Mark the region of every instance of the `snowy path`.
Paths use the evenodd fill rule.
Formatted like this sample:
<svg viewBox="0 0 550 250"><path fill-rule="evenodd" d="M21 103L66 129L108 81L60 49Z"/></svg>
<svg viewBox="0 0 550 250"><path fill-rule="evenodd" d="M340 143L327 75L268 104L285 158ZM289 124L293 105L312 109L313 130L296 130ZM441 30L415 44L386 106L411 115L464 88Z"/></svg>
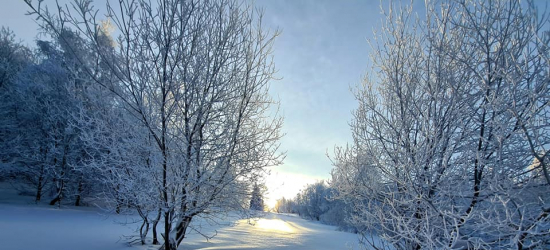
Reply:
<svg viewBox="0 0 550 250"><path fill-rule="evenodd" d="M182 249L203 249L214 250L237 249L289 249L329 249L333 250L340 249L360 249L357 245L358 240L356 235L349 233L335 231L335 227L328 226L318 223L305 220L295 216L275 214L270 213L255 223L255 225L251 225L245 220L238 221L236 225L223 227L218 229L218 235L208 242L199 239L192 235L189 241L182 244Z"/></svg>
<svg viewBox="0 0 550 250"><path fill-rule="evenodd" d="M106 217L93 208L66 208L58 209L45 206L0 204L0 249L21 250L72 250L76 249L87 250L151 250L159 247L148 245L144 246L136 245L130 247L122 240L120 236L134 234L135 224L127 225L122 225L116 222L129 221L131 217L117 215ZM233 221L229 220L223 225L210 226L203 222L204 229L207 234L217 231L217 236L207 242L201 235L191 232L178 249L205 249L212 250L235 249L276 249L280 250L301 249L358 249L356 235L337 231L332 227L309 221L290 215L267 214L252 226L245 220ZM196 226L200 225L201 221L197 219Z"/></svg>

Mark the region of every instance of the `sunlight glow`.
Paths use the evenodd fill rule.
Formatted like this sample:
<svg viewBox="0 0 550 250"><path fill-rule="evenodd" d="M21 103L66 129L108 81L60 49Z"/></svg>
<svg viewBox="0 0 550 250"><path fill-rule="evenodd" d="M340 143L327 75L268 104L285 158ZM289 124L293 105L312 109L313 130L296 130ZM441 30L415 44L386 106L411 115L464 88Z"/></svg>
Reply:
<svg viewBox="0 0 550 250"><path fill-rule="evenodd" d="M274 197L274 199L268 198L266 201L266 205L267 205L269 210L274 209L277 203L277 201Z"/></svg>
<svg viewBox="0 0 550 250"><path fill-rule="evenodd" d="M310 176L298 174L282 173L274 171L266 178L266 185L268 189L268 193L265 198L265 203L268 207L268 209L272 209L276 206L277 199L284 197L288 199L291 199L295 197L298 192L308 184L315 183L319 179Z"/></svg>
<svg viewBox="0 0 550 250"><path fill-rule="evenodd" d="M289 233L294 231L294 229L287 223L279 219L261 219L257 221L255 225L260 228L263 229L270 231L276 231L289 232Z"/></svg>

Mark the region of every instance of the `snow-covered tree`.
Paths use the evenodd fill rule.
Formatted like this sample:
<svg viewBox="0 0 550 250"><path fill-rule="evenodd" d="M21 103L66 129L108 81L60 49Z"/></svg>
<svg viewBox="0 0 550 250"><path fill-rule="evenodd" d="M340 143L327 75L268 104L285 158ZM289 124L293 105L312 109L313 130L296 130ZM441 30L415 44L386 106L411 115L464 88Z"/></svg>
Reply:
<svg viewBox="0 0 550 250"><path fill-rule="evenodd" d="M3 150L0 150L0 180L14 176L13 172L18 164L16 158L18 145L20 130L17 113L18 109L18 105L21 105L16 88L17 77L19 72L31 64L33 60L31 50L16 41L15 36L12 31L4 27L0 28L0 115L2 118L0 121L0 146Z"/></svg>
<svg viewBox="0 0 550 250"><path fill-rule="evenodd" d="M305 218L315 220L320 220L321 215L329 209L327 197L328 195L327 188L324 181L320 181L313 184L309 185L303 190L298 195L295 200L297 208L299 215Z"/></svg>
<svg viewBox="0 0 550 250"><path fill-rule="evenodd" d="M349 213L354 209L349 204L340 199L337 191L331 182L319 181L318 182L308 185L302 190L292 199L281 198L277 200L274 211L278 213L294 213L305 219L319 221L325 224L337 226L342 230L356 232L355 225L349 222Z"/></svg>
<svg viewBox="0 0 550 250"><path fill-rule="evenodd" d="M5 91L6 88L15 81L15 78L22 69L32 62L32 57L30 49L29 49L16 40L15 35L10 29L5 27L1 27L0 30L0 87Z"/></svg>
<svg viewBox="0 0 550 250"><path fill-rule="evenodd" d="M250 202L250 206L249 206L251 210L263 211L264 209L264 202L262 192L260 186L256 183L255 182L252 190Z"/></svg>
<svg viewBox="0 0 550 250"><path fill-rule="evenodd" d="M416 19L411 6L391 7L386 13L385 24L373 47L374 75L368 76L364 85L355 93L359 104L351 126L355 142L346 148L337 148L333 180L342 198L355 208L352 220L357 223L366 239L374 247L385 248L375 241L369 241L371 233L378 233L393 249L456 248L463 246L492 249L527 249L548 247L549 207L548 185L537 182L529 174L529 167L535 158L544 159L539 152L547 152L549 127L547 121L549 89L547 16L539 14L533 4L516 1L451 1L436 3L427 2L425 17Z"/></svg>
<svg viewBox="0 0 550 250"><path fill-rule="evenodd" d="M37 48L32 51L15 42L10 31L3 29L1 49L4 73L1 95L1 111L4 118L0 124L1 137L0 142L3 167L2 174L7 174L12 178L15 185L22 193L33 193L36 202L40 202L43 197L52 194L52 204L61 202L61 198L65 197L74 201L76 206L81 204L82 196L88 186L87 179L82 172L74 171L82 159L84 151L79 140L79 129L72 126L76 114L84 109L90 102L89 89L84 78L78 75L77 66L68 53L64 53L63 47L59 40L49 41L37 41ZM62 35L72 42L74 47L78 49L78 37L66 30Z"/></svg>
<svg viewBox="0 0 550 250"><path fill-rule="evenodd" d="M223 209L232 204L239 204L240 195L231 196L229 189L242 188L242 184L252 185L252 180L269 166L279 164L282 157L277 151L281 119L270 115L272 101L267 93L269 81L274 71L271 61L271 45L276 34L268 34L262 30L260 14L249 6L232 0L200 1L149 1L137 0L119 1L118 6L106 5L106 15L111 21L118 35L113 50L103 45L104 40L98 39L104 32L100 25L91 1L81 0L73 3L71 7L59 7L57 13L48 12L47 6L27 1L32 13L42 20L47 30L56 37L69 26L86 38L86 46L99 56L99 61L109 68L110 78L98 78L92 64L86 63L82 64L90 77L98 84L107 88L117 96L117 104L130 115L134 117L147 132L147 138L153 142L155 150L160 156L151 168L160 173L158 181L150 181L149 189L159 193L152 204L162 211L164 222L164 250L176 249L183 239L192 219L210 209Z"/></svg>
<svg viewBox="0 0 550 250"><path fill-rule="evenodd" d="M294 206L294 201L291 199L286 199L284 196L276 201L276 204L274 208L274 211L278 213L292 213L294 212L293 209L295 205Z"/></svg>
<svg viewBox="0 0 550 250"><path fill-rule="evenodd" d="M60 201L64 194L72 172L70 165L75 163L78 157L77 132L70 127L71 115L80 108L80 102L76 97L75 84L64 65L64 58L54 50L49 50L48 43L39 41L39 47L34 56L36 62L29 62L14 75L5 92L3 91L6 116L2 128L5 134L6 141L2 143L3 150L6 154L6 161L11 163L11 172L16 178L16 183L33 187L37 203L43 196L44 189L49 182L55 193L51 202L53 204Z"/></svg>
<svg viewBox="0 0 550 250"><path fill-rule="evenodd" d="M32 63L32 55L30 50L18 42L16 40L15 36L12 31L4 27L0 28L0 106L1 115L5 118L1 120L0 127L0 138L3 148L6 148L0 154L0 159L3 164L7 164L2 168L7 168L9 155L8 149L13 145L7 144L15 139L13 136L17 134L13 132L17 127L15 116L16 101L14 95L16 94L15 87L16 78L20 71ZM7 169L2 172L6 173Z"/></svg>

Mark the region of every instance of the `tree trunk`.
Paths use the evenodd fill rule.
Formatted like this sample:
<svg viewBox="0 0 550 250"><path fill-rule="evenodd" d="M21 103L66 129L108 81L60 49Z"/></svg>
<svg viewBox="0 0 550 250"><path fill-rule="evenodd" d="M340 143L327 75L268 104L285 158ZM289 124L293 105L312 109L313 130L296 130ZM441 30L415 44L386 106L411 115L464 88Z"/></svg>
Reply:
<svg viewBox="0 0 550 250"><path fill-rule="evenodd" d="M119 188L120 188L118 184L115 189L116 201L116 206L115 210L116 214L120 214L123 203L122 197L121 199L120 197Z"/></svg>
<svg viewBox="0 0 550 250"><path fill-rule="evenodd" d="M81 200L81 195L83 190L82 177L81 177L78 184L76 200L75 201L75 206L80 206Z"/></svg>
<svg viewBox="0 0 550 250"><path fill-rule="evenodd" d="M121 208L122 204L118 201L120 200L117 200L117 204L115 210L116 214L120 214L121 210Z"/></svg>
<svg viewBox="0 0 550 250"><path fill-rule="evenodd" d="M185 236L186 231L192 219L192 217L190 216L186 216L181 220L177 223L176 228L175 228L173 233L175 237L171 237L170 234L163 234L163 236L165 240L164 244L162 245L160 249L163 250L176 250ZM165 215L166 217L166 212Z"/></svg>
<svg viewBox="0 0 550 250"><path fill-rule="evenodd" d="M171 227L170 218L170 211L166 211L165 213L164 211L164 234L162 234L163 238L164 238L164 242L160 249L167 250L176 250L176 248L172 247L173 241L171 243L170 236L170 231Z"/></svg>
<svg viewBox="0 0 550 250"><path fill-rule="evenodd" d="M56 197L50 201L49 205L55 205L56 203L60 203L58 204L60 207L61 203L62 195L64 187L64 180L60 179L62 180L59 180Z"/></svg>
<svg viewBox="0 0 550 250"><path fill-rule="evenodd" d="M52 206L59 202L59 206L61 203L61 187L60 189L57 193L55 198L50 201L49 205L53 205Z"/></svg>
<svg viewBox="0 0 550 250"><path fill-rule="evenodd" d="M42 189L41 184L42 180L40 179L39 178L39 183L38 183L36 196L35 201L36 205L41 199Z"/></svg>
<svg viewBox="0 0 550 250"><path fill-rule="evenodd" d="M185 217L176 227L176 233L177 245L175 246L179 246L181 242L184 238L185 237L186 231L192 219L192 217Z"/></svg>
<svg viewBox="0 0 550 250"><path fill-rule="evenodd" d="M61 166L61 172L60 176L58 180L58 184L57 186L58 188L56 197L50 202L50 205L55 205L56 202L60 203L58 205L60 206L65 183L64 182L65 168L67 164L67 153L68 147L69 146L65 145L63 153L62 161ZM54 159L55 164L57 161L57 159Z"/></svg>
<svg viewBox="0 0 550 250"><path fill-rule="evenodd" d="M43 175L44 170L44 166L41 166L40 172L38 180L37 190L36 194L35 203L37 203L41 200L43 185L44 178Z"/></svg>
<svg viewBox="0 0 550 250"><path fill-rule="evenodd" d="M153 240L152 244L154 245L158 245L159 244L157 234L156 228L160 220L161 214L161 209L159 208L157 215L154 221L153 222Z"/></svg>
<svg viewBox="0 0 550 250"><path fill-rule="evenodd" d="M142 224L140 228L140 240L142 245L144 245L146 244L145 240L148 233L150 223L149 223L147 219L144 219Z"/></svg>

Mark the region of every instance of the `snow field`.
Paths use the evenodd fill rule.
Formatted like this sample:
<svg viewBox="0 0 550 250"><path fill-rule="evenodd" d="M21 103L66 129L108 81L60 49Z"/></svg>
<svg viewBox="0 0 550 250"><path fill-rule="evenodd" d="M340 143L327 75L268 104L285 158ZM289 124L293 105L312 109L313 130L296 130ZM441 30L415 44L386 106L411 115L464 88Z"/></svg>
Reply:
<svg viewBox="0 0 550 250"><path fill-rule="evenodd" d="M96 208L52 207L43 205L23 204L12 204L0 203L0 235L1 249L12 250L100 250L147 250L158 249L158 246L148 245L129 245L125 236L136 235L135 230L139 224L132 223L137 217L115 214L107 216ZM304 220L295 216L267 213L264 218L253 220L238 220L231 216L226 218L221 222L215 225L199 218L192 225L206 235L217 235L208 241L201 235L194 231L189 232L179 248L192 250L199 249L217 250L230 249L328 249L359 249L357 235L349 233L336 231L335 227ZM120 224L124 222L131 224Z"/></svg>

